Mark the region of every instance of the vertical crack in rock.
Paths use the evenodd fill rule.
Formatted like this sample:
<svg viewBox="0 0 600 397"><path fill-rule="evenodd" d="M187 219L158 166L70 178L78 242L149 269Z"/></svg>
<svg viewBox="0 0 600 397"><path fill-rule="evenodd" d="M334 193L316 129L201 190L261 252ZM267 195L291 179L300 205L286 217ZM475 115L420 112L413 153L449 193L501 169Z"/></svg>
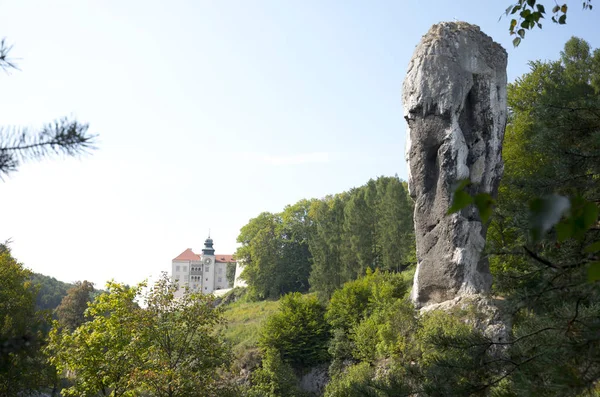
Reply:
<svg viewBox="0 0 600 397"><path fill-rule="evenodd" d="M414 216L418 263L413 286L413 300L419 309L464 296L489 292L492 281L487 260L481 256L485 243L486 229L475 210L470 207L450 216L446 215L452 199L453 188L459 180L469 178L473 184L469 189L471 194L484 192L496 195L503 168L501 152L507 113L506 80L507 52L476 26L465 23L444 22L433 26L417 46L409 65L403 88L404 115L409 127L407 154L409 165L409 191L415 202Z"/></svg>

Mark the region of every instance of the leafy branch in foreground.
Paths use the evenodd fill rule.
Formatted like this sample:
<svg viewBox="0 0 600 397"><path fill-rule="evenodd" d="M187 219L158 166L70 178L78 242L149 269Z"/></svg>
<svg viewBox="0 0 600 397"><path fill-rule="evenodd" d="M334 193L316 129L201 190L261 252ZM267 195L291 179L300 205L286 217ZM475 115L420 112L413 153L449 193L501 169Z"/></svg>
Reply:
<svg viewBox="0 0 600 397"><path fill-rule="evenodd" d="M512 43L516 47L520 44L521 40L525 38L526 30L531 30L537 27L542 30L542 25L541 21L547 14L546 8L541 1L533 0L519 0L515 3L510 5L506 10L504 14L506 16L513 15L509 27L509 33L516 36ZM554 6L551 10L552 16L551 18L552 22L563 25L566 24L568 8L566 3L560 5L556 1ZM582 8L585 10L593 10L591 0L582 0Z"/></svg>

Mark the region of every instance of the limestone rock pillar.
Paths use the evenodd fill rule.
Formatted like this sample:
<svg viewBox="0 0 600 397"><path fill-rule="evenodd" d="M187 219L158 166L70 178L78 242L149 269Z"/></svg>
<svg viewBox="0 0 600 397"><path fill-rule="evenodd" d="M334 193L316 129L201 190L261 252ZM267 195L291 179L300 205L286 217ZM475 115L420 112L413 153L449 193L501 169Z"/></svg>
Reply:
<svg viewBox="0 0 600 397"><path fill-rule="evenodd" d="M408 123L407 158L409 162L409 191L415 202L414 216L418 263L413 285L413 301L420 308L469 295L489 292L491 281L488 263L481 256L485 241L486 230L475 209L470 207L450 216L446 215L452 199L453 189L458 181L469 177L472 183L470 193L488 192L495 197L503 170L501 152L507 114L506 76L507 52L476 26L465 23L444 22L433 26L417 46L409 65L403 88L404 116Z"/></svg>

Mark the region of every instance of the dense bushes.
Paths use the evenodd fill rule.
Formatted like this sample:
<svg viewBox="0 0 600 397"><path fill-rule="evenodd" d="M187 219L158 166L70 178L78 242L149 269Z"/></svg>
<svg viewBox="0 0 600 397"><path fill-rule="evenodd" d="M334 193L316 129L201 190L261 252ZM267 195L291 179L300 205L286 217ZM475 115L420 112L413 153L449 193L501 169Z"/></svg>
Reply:
<svg viewBox="0 0 600 397"><path fill-rule="evenodd" d="M292 293L281 298L279 311L268 319L262 330L259 345L264 351L272 349L280 354L282 359L297 369L307 368L328 360L327 345L330 334L328 325L324 319L325 309L314 295L303 296L299 293Z"/></svg>

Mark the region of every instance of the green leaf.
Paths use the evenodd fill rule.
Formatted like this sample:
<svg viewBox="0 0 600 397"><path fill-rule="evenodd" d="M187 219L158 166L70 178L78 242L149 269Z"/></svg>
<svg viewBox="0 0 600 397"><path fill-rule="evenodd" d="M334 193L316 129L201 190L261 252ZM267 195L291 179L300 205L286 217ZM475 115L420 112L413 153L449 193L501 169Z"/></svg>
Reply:
<svg viewBox="0 0 600 397"><path fill-rule="evenodd" d="M563 14L563 15L559 17L558 22L560 24L566 24L566 15Z"/></svg>
<svg viewBox="0 0 600 397"><path fill-rule="evenodd" d="M517 21L516 19L512 19L510 25L510 31L512 32L516 26L517 25Z"/></svg>
<svg viewBox="0 0 600 397"><path fill-rule="evenodd" d="M568 8L566 4L563 4L560 9L562 11L560 12L566 13Z"/></svg>
<svg viewBox="0 0 600 397"><path fill-rule="evenodd" d="M585 248L584 251L584 252L588 253L592 253L600 251L600 241L595 241L597 242L593 243Z"/></svg>
<svg viewBox="0 0 600 397"><path fill-rule="evenodd" d="M514 6L511 12L511 14L514 14L521 9L521 7L517 5L518 6Z"/></svg>
<svg viewBox="0 0 600 397"><path fill-rule="evenodd" d="M552 11L553 13L557 13L560 9L560 6L556 5L557 6L553 7Z"/></svg>
<svg viewBox="0 0 600 397"><path fill-rule="evenodd" d="M588 269L588 281L593 282L600 280L600 262L593 262L589 264Z"/></svg>
<svg viewBox="0 0 600 397"><path fill-rule="evenodd" d="M568 222L562 222L558 224L555 227L557 235L557 239L559 242L563 242L572 237L574 233L572 223Z"/></svg>
<svg viewBox="0 0 600 397"><path fill-rule="evenodd" d="M480 217L483 223L487 223L492 213L492 208L494 201L491 196L487 193L478 193L474 198L474 202L479 212Z"/></svg>
<svg viewBox="0 0 600 397"><path fill-rule="evenodd" d="M544 14L545 13L545 9L543 5L541 4L537 4L536 6L538 10L541 14Z"/></svg>
<svg viewBox="0 0 600 397"><path fill-rule="evenodd" d="M514 47L518 47L521 41L521 39L522 38L518 37L514 39L513 42Z"/></svg>
<svg viewBox="0 0 600 397"><path fill-rule="evenodd" d="M531 7L534 7L536 3L536 0L527 0L527 4Z"/></svg>
<svg viewBox="0 0 600 397"><path fill-rule="evenodd" d="M519 29L517 32L518 35L522 38L524 38L525 34L525 30L523 29Z"/></svg>
<svg viewBox="0 0 600 397"><path fill-rule="evenodd" d="M526 19L531 15L531 10L527 9L523 10L520 14L520 16Z"/></svg>
<svg viewBox="0 0 600 397"><path fill-rule="evenodd" d="M457 190L454 194L452 204L447 213L448 215L459 211L473 203L473 197L463 190Z"/></svg>
<svg viewBox="0 0 600 397"><path fill-rule="evenodd" d="M583 211L584 227L586 230L588 229L595 224L598 217L598 208L596 204L591 202L587 202L584 207Z"/></svg>

